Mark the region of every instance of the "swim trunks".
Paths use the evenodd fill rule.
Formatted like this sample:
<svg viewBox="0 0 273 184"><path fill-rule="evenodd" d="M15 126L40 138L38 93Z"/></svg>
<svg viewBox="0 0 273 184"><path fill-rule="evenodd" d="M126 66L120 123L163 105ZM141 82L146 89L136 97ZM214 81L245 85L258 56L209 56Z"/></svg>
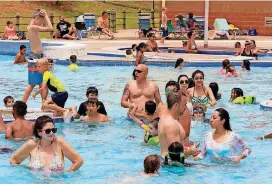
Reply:
<svg viewBox="0 0 273 184"><path fill-rule="evenodd" d="M51 95L51 97L53 102L58 106L64 108L66 102L68 98L68 93L66 92L57 92Z"/></svg>
<svg viewBox="0 0 273 184"><path fill-rule="evenodd" d="M32 60L39 59L43 58L43 53L35 53L31 52L29 56L29 59Z"/></svg>

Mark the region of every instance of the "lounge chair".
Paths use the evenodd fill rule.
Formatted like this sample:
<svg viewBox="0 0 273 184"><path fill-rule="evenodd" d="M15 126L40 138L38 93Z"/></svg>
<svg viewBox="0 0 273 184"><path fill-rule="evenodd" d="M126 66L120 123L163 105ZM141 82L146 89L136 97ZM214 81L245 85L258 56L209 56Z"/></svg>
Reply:
<svg viewBox="0 0 273 184"><path fill-rule="evenodd" d="M93 37L97 36L99 40L101 35L107 36L102 32L98 31L97 30L96 23L95 14L91 13L85 13L83 16L84 21L86 26L86 30L84 30L82 31L82 35L86 34L88 38L89 37L95 38Z"/></svg>
<svg viewBox="0 0 273 184"><path fill-rule="evenodd" d="M151 28L150 14L148 13L139 13L138 16L139 26L139 30L135 33L139 36L136 37L141 37L143 34L146 39L149 32L153 32L155 34L159 32L162 32L160 31L153 30L152 26Z"/></svg>
<svg viewBox="0 0 273 184"><path fill-rule="evenodd" d="M172 36L176 39L183 37L184 34L181 26L175 26L175 28L172 24L171 20L168 20L167 23L168 34L170 35L174 35Z"/></svg>
<svg viewBox="0 0 273 184"><path fill-rule="evenodd" d="M215 30L210 30L209 33L209 38L212 39L217 38L215 37L220 37L220 39L230 39L229 32L229 26L226 20L227 19L222 18L218 18L216 19L215 20L213 25L214 29Z"/></svg>

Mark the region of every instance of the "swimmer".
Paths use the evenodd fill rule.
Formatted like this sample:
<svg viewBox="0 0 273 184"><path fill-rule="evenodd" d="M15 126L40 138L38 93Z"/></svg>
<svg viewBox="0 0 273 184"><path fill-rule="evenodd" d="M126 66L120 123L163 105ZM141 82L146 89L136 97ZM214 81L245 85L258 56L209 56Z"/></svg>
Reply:
<svg viewBox="0 0 273 184"><path fill-rule="evenodd" d="M20 50L17 54L14 61L14 64L26 64L28 63L25 57L26 51L26 47L25 45L21 45L20 48Z"/></svg>
<svg viewBox="0 0 273 184"><path fill-rule="evenodd" d="M54 92L53 93L50 98L46 99L42 99L43 102L42 107L46 109L53 110L55 111L55 115L58 116L62 116L65 120L69 114L70 110L68 109L64 109L64 107L68 97L68 94L64 86L53 74L48 71L48 60L46 59L39 59L37 63L37 70L43 74L43 80L41 88L32 95L32 96L35 100L36 95L41 93L45 91L47 91L47 87L50 91Z"/></svg>
<svg viewBox="0 0 273 184"><path fill-rule="evenodd" d="M226 74L225 77L239 77L240 75L240 73L236 71L236 69L233 65L229 65L226 70Z"/></svg>
<svg viewBox="0 0 273 184"><path fill-rule="evenodd" d="M244 96L243 90L240 88L233 88L231 91L231 97L229 101L235 104L251 104L256 103L256 97L254 96Z"/></svg>
<svg viewBox="0 0 273 184"><path fill-rule="evenodd" d="M221 94L222 93L218 92L219 91L219 87L217 83L215 82L211 82L209 85L209 86L211 89L216 100L222 99L221 98Z"/></svg>
<svg viewBox="0 0 273 184"><path fill-rule="evenodd" d="M175 65L175 69L182 69L184 65L184 60L182 58L178 58Z"/></svg>
<svg viewBox="0 0 273 184"><path fill-rule="evenodd" d="M137 46L136 50L137 50L135 63L133 64L136 66L140 64L144 64L146 61L146 59L144 55L144 51L145 53L147 49L147 45L143 42L142 42Z"/></svg>
<svg viewBox="0 0 273 184"><path fill-rule="evenodd" d="M160 157L157 155L150 155L146 157L144 161L144 172L145 174L149 174L151 176L156 176L160 167L161 163L160 165Z"/></svg>
<svg viewBox="0 0 273 184"><path fill-rule="evenodd" d="M259 140L272 139L272 133L268 134L267 134L263 136L257 136L256 139Z"/></svg>
<svg viewBox="0 0 273 184"><path fill-rule="evenodd" d="M109 120L107 116L99 113L97 112L99 108L99 103L97 99L95 98L91 99L89 99L86 103L87 115L85 116L81 119L80 120L87 122L109 122Z"/></svg>
<svg viewBox="0 0 273 184"><path fill-rule="evenodd" d="M131 50L132 48L133 53L134 51L135 53L137 46L136 44L133 44Z"/></svg>
<svg viewBox="0 0 273 184"><path fill-rule="evenodd" d="M16 101L13 106L13 110L12 113L15 120L7 125L6 130L5 138L7 139L18 138L23 138L21 139L28 137L33 136L33 129L34 123L31 122L26 120L24 116L27 114L27 106L24 102L20 101Z"/></svg>
<svg viewBox="0 0 273 184"><path fill-rule="evenodd" d="M3 100L5 108L12 108L14 104L14 98L11 96L6 96Z"/></svg>
<svg viewBox="0 0 273 184"><path fill-rule="evenodd" d="M49 70L52 74L54 71L55 67L54 60L52 59L48 59L48 72Z"/></svg>
<svg viewBox="0 0 273 184"><path fill-rule="evenodd" d="M43 9L37 9L33 14L33 16L27 28L28 32L28 35L30 43L31 52L28 60L32 60L39 59L43 58L42 47L42 45L40 37L40 32L52 31L53 27L49 18L45 10ZM37 84L29 84L26 89L22 101L26 103L32 91L36 85ZM44 93L41 93L41 98L45 100L47 93L45 90ZM41 88L41 83L40 86Z"/></svg>
<svg viewBox="0 0 273 184"><path fill-rule="evenodd" d="M250 66L251 64L249 60L243 60L241 68L242 71L250 71Z"/></svg>
<svg viewBox="0 0 273 184"><path fill-rule="evenodd" d="M180 92L184 93L187 97L187 105L186 103L188 110L189 110L191 115L192 115L193 111L193 107L191 102L191 98L189 94L187 92L188 87L189 89L189 85L190 81L187 75L181 75L178 77L178 81L177 81L179 85L180 89Z"/></svg>
<svg viewBox="0 0 273 184"><path fill-rule="evenodd" d="M76 62L77 62L77 56L75 55L71 55L70 58L70 65L68 67L69 71L74 72L75 72L79 71L79 67Z"/></svg>
<svg viewBox="0 0 273 184"><path fill-rule="evenodd" d="M64 158L66 158L72 162L72 166L66 172L74 171L78 170L82 165L84 161L77 151L70 146L64 139L56 136L57 129L54 124L53 119L47 116L39 116L36 121L33 129L33 133L36 139L30 139L21 147L14 153L10 159L10 165L17 165L22 163L26 158L30 158L29 162L31 169L39 171L55 172L59 173L64 172Z"/></svg>
<svg viewBox="0 0 273 184"><path fill-rule="evenodd" d="M183 145L179 142L173 142L168 148L168 153L169 154L165 155L163 164L166 165L176 166L180 167L185 165L184 149Z"/></svg>
<svg viewBox="0 0 273 184"><path fill-rule="evenodd" d="M230 65L230 61L227 59L226 59L222 61L222 67L218 72L218 73L223 75L226 74L226 70L229 65Z"/></svg>
<svg viewBox="0 0 273 184"><path fill-rule="evenodd" d="M126 59L133 59L134 58L133 53L131 49L127 49L126 52Z"/></svg>
<svg viewBox="0 0 273 184"><path fill-rule="evenodd" d="M205 122L209 122L208 121L205 117L205 112L203 106L195 106L193 109L193 115L192 117L193 121Z"/></svg>
<svg viewBox="0 0 273 184"><path fill-rule="evenodd" d="M158 124L159 118L155 118L155 119L150 121L148 125L146 125L140 120L131 113L129 113L129 117L133 120L134 120L137 125L141 128L145 130L144 141L146 143L149 145L157 146L159 145L158 130Z"/></svg>
<svg viewBox="0 0 273 184"><path fill-rule="evenodd" d="M224 109L220 108L215 110L210 120L211 128L215 129L215 131L207 133L205 137L204 143L200 154L193 158L193 160L198 160L202 159L207 155L213 161L231 161L234 163L239 163L243 159L247 157L251 152L251 150L241 137L232 131L230 124L230 118L229 113Z"/></svg>

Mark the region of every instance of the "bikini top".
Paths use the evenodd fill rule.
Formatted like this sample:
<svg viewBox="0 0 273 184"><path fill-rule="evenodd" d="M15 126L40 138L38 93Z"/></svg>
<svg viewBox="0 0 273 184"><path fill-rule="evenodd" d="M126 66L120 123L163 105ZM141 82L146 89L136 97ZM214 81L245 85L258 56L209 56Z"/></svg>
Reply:
<svg viewBox="0 0 273 184"><path fill-rule="evenodd" d="M40 146L38 142L37 150L33 160L30 164L30 167L33 169L42 171L47 170L51 171L52 172L62 172L64 169L64 165L60 158L59 157L56 150L55 145L54 146L54 153L53 158L48 168L45 168L45 166L40 157Z"/></svg>
<svg viewBox="0 0 273 184"><path fill-rule="evenodd" d="M199 103L198 104L206 106L209 102L209 97L208 99L207 94L204 87L203 88L204 94L206 95L205 98L201 99L201 96L196 97L194 96L195 88L196 87L194 87L192 99L192 103L194 106L195 103Z"/></svg>
<svg viewBox="0 0 273 184"><path fill-rule="evenodd" d="M248 55L245 51L245 47L241 55L242 56L253 56L252 51L251 53L251 49Z"/></svg>

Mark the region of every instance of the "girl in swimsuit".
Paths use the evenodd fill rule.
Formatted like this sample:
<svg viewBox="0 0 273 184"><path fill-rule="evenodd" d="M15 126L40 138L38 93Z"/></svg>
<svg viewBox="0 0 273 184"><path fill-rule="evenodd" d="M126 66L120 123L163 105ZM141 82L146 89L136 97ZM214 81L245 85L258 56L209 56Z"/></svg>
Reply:
<svg viewBox="0 0 273 184"><path fill-rule="evenodd" d="M30 167L35 170L43 171L56 172L64 172L64 157L68 158L73 164L68 171L74 171L80 168L83 163L83 160L79 154L62 138L57 138L54 134L58 131L53 122L53 119L47 116L40 116L36 121L34 126L33 133L38 140L29 140L11 156L10 162L13 166L19 164L23 161L30 155Z"/></svg>
<svg viewBox="0 0 273 184"><path fill-rule="evenodd" d="M222 67L218 72L218 73L223 75L226 74L226 68L230 65L230 61L227 59L226 59L222 61Z"/></svg>
<svg viewBox="0 0 273 184"><path fill-rule="evenodd" d="M197 53L198 51L198 49L194 39L195 39L195 33L191 31L188 33L188 37L189 41L187 42L186 51L188 53Z"/></svg>
<svg viewBox="0 0 273 184"><path fill-rule="evenodd" d="M240 75L240 73L236 71L236 69L233 65L229 65L227 69L226 70L226 75L223 77L239 77Z"/></svg>
<svg viewBox="0 0 273 184"><path fill-rule="evenodd" d="M3 37L7 37L8 39L17 40L18 40L18 38L16 34L16 31L12 22L11 21L7 21L7 26L5 28L4 32Z"/></svg>
<svg viewBox="0 0 273 184"><path fill-rule="evenodd" d="M202 105L208 108L210 108L215 105L216 105L216 101L212 91L211 88L203 86L204 77L204 73L202 71L198 70L196 70L192 75L192 77L194 81L195 86L191 88L190 87L187 91L190 95L192 102L193 105L200 104L198 105Z"/></svg>
<svg viewBox="0 0 273 184"><path fill-rule="evenodd" d="M153 39L155 39L155 34L153 33L149 33L148 35L148 39L150 39L146 42L147 48L147 52L159 52L159 53L161 52L158 48L157 42Z"/></svg>

